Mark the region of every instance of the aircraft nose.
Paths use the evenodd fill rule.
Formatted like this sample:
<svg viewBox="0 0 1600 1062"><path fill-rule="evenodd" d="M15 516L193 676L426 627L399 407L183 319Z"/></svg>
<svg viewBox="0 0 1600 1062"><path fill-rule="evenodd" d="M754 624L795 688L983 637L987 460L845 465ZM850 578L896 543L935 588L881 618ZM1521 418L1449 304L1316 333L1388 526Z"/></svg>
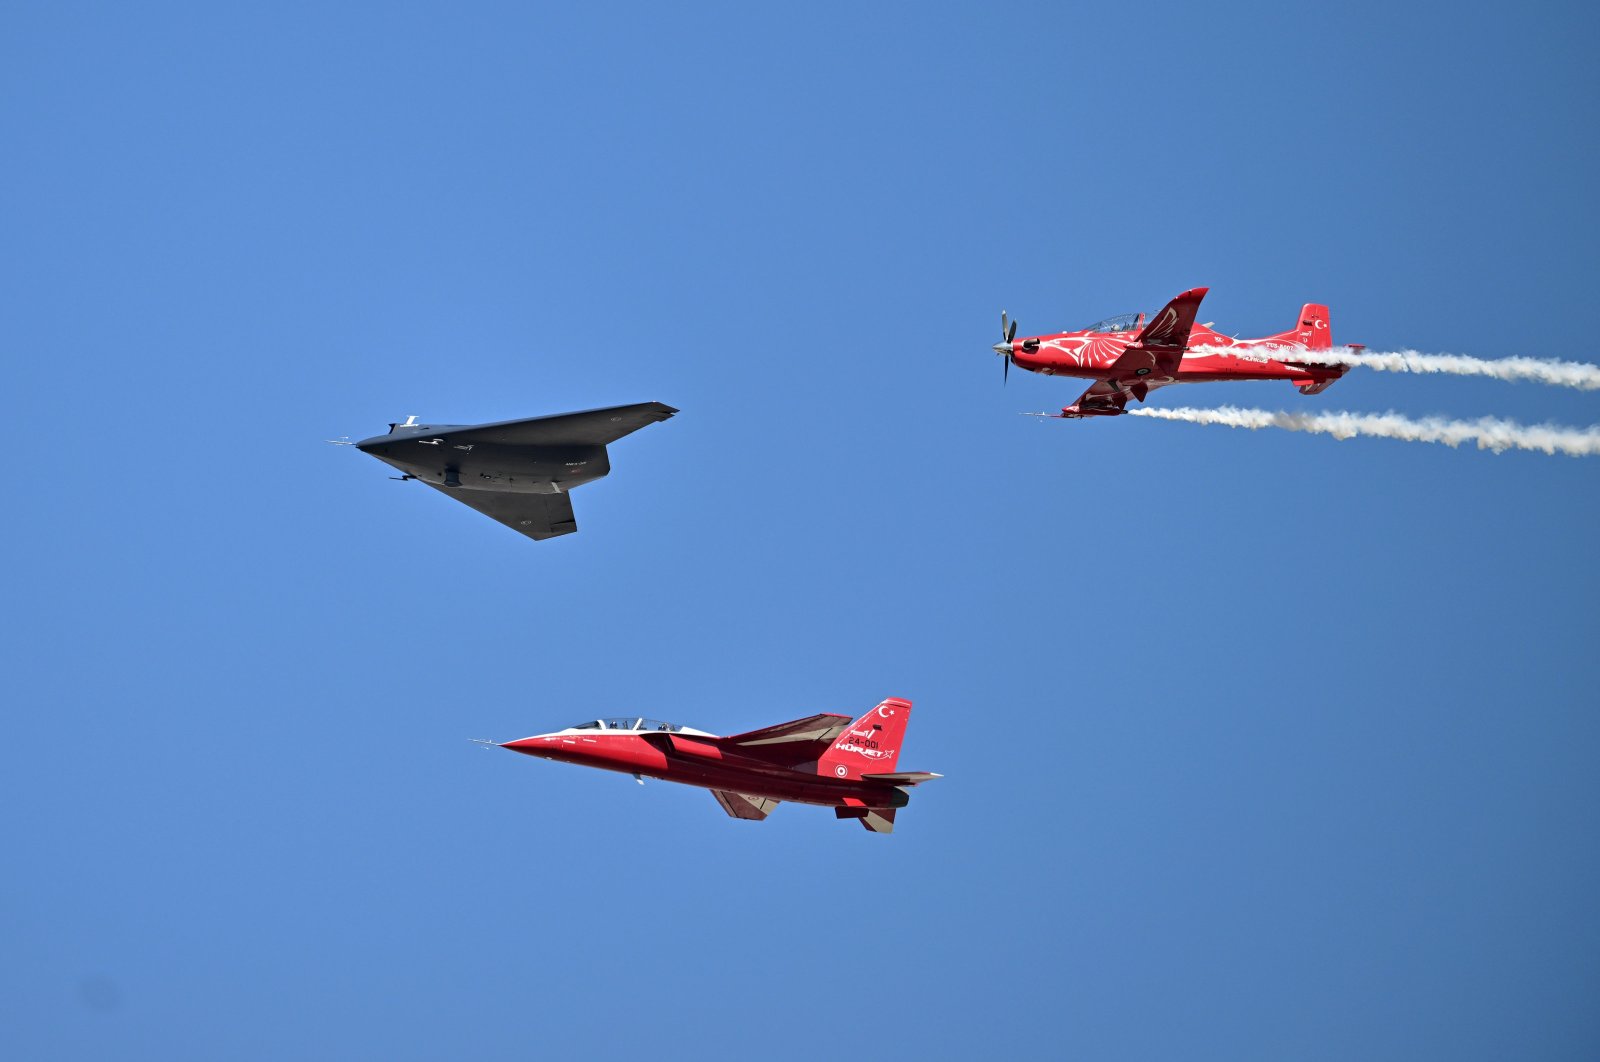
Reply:
<svg viewBox="0 0 1600 1062"><path fill-rule="evenodd" d="M539 755L545 745L539 737L533 737L501 743L500 747L516 752L532 755Z"/></svg>
<svg viewBox="0 0 1600 1062"><path fill-rule="evenodd" d="M1007 341L1003 341L996 344L991 348L999 355L1004 355L1008 356L1014 354L1012 342Z"/></svg>

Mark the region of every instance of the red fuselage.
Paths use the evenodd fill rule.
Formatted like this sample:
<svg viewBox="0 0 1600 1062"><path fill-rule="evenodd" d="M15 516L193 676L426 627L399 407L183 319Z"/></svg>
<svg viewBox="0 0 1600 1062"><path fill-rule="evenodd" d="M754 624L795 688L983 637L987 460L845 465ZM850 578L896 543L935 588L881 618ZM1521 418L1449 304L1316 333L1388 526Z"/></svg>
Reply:
<svg viewBox="0 0 1600 1062"><path fill-rule="evenodd" d="M1324 304L1305 303L1292 329L1258 339L1238 340L1198 322L1195 316L1208 289L1199 286L1179 294L1150 320L1139 314L1108 319L1083 330L1015 339L1016 324L1002 312L1002 341L992 348L1006 359L1007 374L1012 363L1035 373L1081 377L1094 381L1076 402L1062 409L1061 417L1072 418L1121 415L1131 401L1144 402L1152 390L1174 384L1242 380L1288 380L1304 394L1321 393L1348 370L1330 353L1332 340L1329 310Z"/></svg>
<svg viewBox="0 0 1600 1062"><path fill-rule="evenodd" d="M575 729L505 743L502 747L532 756L717 790L724 790L777 800L836 807L898 808L908 804L908 795L896 785L830 777L741 755L720 746L715 735L678 731L587 730Z"/></svg>
<svg viewBox="0 0 1600 1062"><path fill-rule="evenodd" d="M1145 380L1152 387L1175 383L1218 382L1232 380L1288 380L1312 393L1305 385L1329 384L1348 371L1344 365L1313 365L1293 362L1284 337L1238 340L1198 324L1191 330L1186 351L1175 374ZM1086 330L1024 338L1013 343L1012 360L1018 367L1045 375L1059 375L1095 379L1110 379L1113 366L1137 336L1137 331L1101 332ZM1196 348L1207 348L1204 353L1195 353ZM1212 348L1229 348L1214 353Z"/></svg>

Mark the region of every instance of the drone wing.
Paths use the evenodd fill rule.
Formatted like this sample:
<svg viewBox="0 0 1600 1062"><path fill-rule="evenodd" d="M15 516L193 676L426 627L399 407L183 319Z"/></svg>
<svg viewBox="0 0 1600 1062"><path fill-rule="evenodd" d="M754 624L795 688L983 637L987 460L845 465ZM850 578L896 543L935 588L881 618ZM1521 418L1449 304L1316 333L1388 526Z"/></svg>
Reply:
<svg viewBox="0 0 1600 1062"><path fill-rule="evenodd" d="M502 492L451 488L420 478L416 482L421 482L450 498L460 502L520 533L537 541L577 532L577 527L569 493L564 492L545 494Z"/></svg>
<svg viewBox="0 0 1600 1062"><path fill-rule="evenodd" d="M607 445L649 424L670 418L679 410L658 402L646 402L570 413L446 429L437 433L438 437L454 444L496 443L510 445Z"/></svg>

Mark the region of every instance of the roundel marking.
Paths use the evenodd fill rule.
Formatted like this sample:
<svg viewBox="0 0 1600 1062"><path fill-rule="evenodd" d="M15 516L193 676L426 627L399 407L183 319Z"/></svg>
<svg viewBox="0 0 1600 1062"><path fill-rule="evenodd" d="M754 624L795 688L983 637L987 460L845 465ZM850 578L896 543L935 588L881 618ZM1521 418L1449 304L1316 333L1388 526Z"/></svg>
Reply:
<svg viewBox="0 0 1600 1062"><path fill-rule="evenodd" d="M848 770L846 766L842 764L836 766L835 771L836 775L842 778L846 776L848 772Z"/></svg>

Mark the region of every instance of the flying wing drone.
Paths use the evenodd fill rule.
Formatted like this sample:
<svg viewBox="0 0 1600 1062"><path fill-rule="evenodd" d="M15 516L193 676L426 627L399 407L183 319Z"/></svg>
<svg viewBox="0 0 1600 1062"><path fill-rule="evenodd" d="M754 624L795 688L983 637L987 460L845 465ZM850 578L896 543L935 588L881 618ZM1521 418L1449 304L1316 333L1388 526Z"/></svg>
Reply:
<svg viewBox="0 0 1600 1062"><path fill-rule="evenodd" d="M1349 370L1347 365L1317 364L1313 352L1332 348L1329 307L1317 304L1304 304L1293 329L1258 339L1236 339L1195 321L1198 308L1208 289L1200 286L1180 294L1151 319L1137 313L1106 319L1083 330L1015 339L1016 323L1002 313L1002 341L992 348L1005 359L1006 375L1011 364L1036 373L1087 378L1095 381L1075 403L1062 409L1061 418L1122 415L1130 398L1143 402L1151 390L1172 384L1246 380L1288 380L1304 394L1319 394ZM1307 357L1296 361L1296 350Z"/></svg>
<svg viewBox="0 0 1600 1062"><path fill-rule="evenodd" d="M892 833L896 811L909 803L908 788L941 776L930 772L899 772L897 763L912 705L906 699L888 698L853 723L848 716L824 713L724 738L677 724L629 716L584 722L554 732L503 743L500 747L535 757L626 773L710 789L721 808L732 818L761 821L783 800L832 807L838 819L854 819L870 832Z"/></svg>
<svg viewBox="0 0 1600 1062"><path fill-rule="evenodd" d="M357 448L402 472L398 479L419 481L532 539L543 540L577 531L569 490L605 476L610 470L607 445L649 424L667 419L679 411L658 401L569 413L476 425L418 425L415 417L390 426L390 432L354 443Z"/></svg>

